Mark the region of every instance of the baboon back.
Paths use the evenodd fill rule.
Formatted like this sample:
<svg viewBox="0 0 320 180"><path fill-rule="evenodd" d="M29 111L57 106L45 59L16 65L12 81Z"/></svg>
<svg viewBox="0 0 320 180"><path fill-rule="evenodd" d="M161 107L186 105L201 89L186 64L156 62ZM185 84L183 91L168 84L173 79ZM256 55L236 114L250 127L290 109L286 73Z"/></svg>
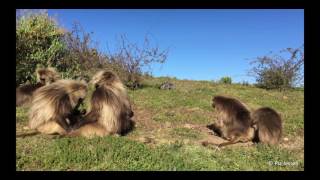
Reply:
<svg viewBox="0 0 320 180"><path fill-rule="evenodd" d="M256 122L258 126L258 134L259 140L263 143L271 144L275 144L279 143L280 140L282 135L282 121L280 116L277 112L270 108L264 107L266 108L261 108L255 111L253 116L254 122Z"/></svg>

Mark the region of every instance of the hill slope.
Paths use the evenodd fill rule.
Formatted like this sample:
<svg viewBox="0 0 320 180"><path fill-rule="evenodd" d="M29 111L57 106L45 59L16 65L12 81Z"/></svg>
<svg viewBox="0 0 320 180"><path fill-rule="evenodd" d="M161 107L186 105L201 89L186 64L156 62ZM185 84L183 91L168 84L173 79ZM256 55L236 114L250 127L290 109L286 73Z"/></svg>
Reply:
<svg viewBox="0 0 320 180"><path fill-rule="evenodd" d="M136 125L135 129L126 136L118 137L109 137L88 139L82 138L56 138L55 136L39 135L16 139L16 170L304 170L304 92L295 90L283 92L275 91L268 91L249 86L215 84L211 82L203 81L169 80L177 86L175 90L161 90L157 87L167 79L163 78L145 79L145 86L141 89L129 92L134 107ZM259 144L246 143L232 145L226 148L218 149L212 146L208 147L200 146L203 140L211 140L222 142L221 138L215 136L205 126L214 122L215 114L214 110L211 106L211 100L214 95L228 95L238 98L253 109L263 106L269 106L280 112L284 120L284 138L289 139L282 142L279 146L271 147ZM27 125L27 108L16 108L16 128L19 133L26 131L23 127Z"/></svg>

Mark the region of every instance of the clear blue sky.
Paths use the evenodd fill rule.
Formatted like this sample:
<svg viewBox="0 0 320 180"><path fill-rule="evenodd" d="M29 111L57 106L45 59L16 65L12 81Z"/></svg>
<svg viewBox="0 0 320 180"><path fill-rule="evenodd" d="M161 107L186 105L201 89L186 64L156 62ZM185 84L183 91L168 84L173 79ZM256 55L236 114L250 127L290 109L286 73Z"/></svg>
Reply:
<svg viewBox="0 0 320 180"><path fill-rule="evenodd" d="M250 59L267 54L271 51L275 52L288 47L296 48L304 44L304 10L49 10L49 15L57 16L59 23L67 29L70 29L73 22L78 21L84 28L88 32L93 32L93 39L99 42L99 49L105 51L108 43L109 48L112 50L115 44L117 36L125 33L131 42L142 42L145 34L149 32L152 41L163 48L170 48L169 56L166 63L161 67L155 67L153 71L153 75L158 76L174 76L180 79L207 80L216 80L223 76L231 76L235 82L249 81L250 83L254 82L254 78L247 76L247 70L250 68L249 63Z"/></svg>

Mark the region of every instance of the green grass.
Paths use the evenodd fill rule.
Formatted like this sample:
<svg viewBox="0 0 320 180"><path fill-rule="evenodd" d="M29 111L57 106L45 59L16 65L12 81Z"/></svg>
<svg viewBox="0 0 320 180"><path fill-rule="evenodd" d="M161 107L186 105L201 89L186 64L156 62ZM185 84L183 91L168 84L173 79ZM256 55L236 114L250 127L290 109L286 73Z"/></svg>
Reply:
<svg viewBox="0 0 320 180"><path fill-rule="evenodd" d="M194 139L198 139L200 138L200 134L196 131L191 129L185 128L175 128L171 131L170 135L175 137L182 138Z"/></svg>
<svg viewBox="0 0 320 180"><path fill-rule="evenodd" d="M19 107L17 108L16 109L16 121L19 123L24 123L28 121L28 115L27 117L28 108Z"/></svg>
<svg viewBox="0 0 320 180"><path fill-rule="evenodd" d="M167 170L171 171L186 170L261 170L265 171L276 170L304 170L304 90L293 90L284 92L263 90L252 86L244 86L237 84L219 84L206 81L193 81L170 79L177 87L173 90L159 90L159 86L167 78L157 78L155 79L146 79L144 88L129 92L134 108L137 127L126 136L118 137L108 137L88 139L82 138L53 138L47 135L39 135L16 139L16 170ZM240 146L231 146L221 149L217 149L212 146L206 147L201 146L201 141L211 136L206 131L202 131L196 128L190 128L190 125L204 125L214 122L216 114L211 106L211 100L214 95L229 95L240 99L252 109L258 108L262 106L269 106L279 111L284 121L284 134L289 140L278 146L271 147L259 144L246 147ZM28 108L16 108L16 114L17 132L23 132L23 126L27 125L28 119L27 114ZM143 137L148 137L153 140L149 143L143 143L139 139ZM88 98L85 103L88 104Z"/></svg>
<svg viewBox="0 0 320 180"><path fill-rule="evenodd" d="M176 142L171 144L162 145L152 148L144 144L121 137L106 137L104 138L94 138L89 140L82 138L68 138L49 140L41 138L33 139L26 144L17 140L17 151L20 152L17 156L17 170L293 170L303 170L303 162L295 157L290 151L286 151L275 147L270 147L259 145L247 149L239 148L227 148L220 151L216 151L193 145L186 145L180 142ZM270 166L269 161L274 162L288 162L297 163L293 166ZM29 143L33 144L32 148Z"/></svg>

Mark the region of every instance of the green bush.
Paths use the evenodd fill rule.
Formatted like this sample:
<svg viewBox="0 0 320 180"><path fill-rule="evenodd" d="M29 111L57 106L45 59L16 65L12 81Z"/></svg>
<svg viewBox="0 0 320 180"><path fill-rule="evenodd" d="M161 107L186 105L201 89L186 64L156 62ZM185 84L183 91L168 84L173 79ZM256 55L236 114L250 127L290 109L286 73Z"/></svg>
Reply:
<svg viewBox="0 0 320 180"><path fill-rule="evenodd" d="M97 71L97 68L102 68L102 61L103 57L98 53L96 48L91 47L92 41L89 34L84 31L78 23L74 25L71 32L66 31L59 27L59 24L51 17L46 13L33 12L33 13L23 15L18 18L16 24L17 28L16 33L16 85L22 84L28 81L34 84L36 77L34 71L38 65L46 67L51 66L56 68L60 73L62 78L73 78L71 79L82 78L88 80L91 75Z"/></svg>
<svg viewBox="0 0 320 180"><path fill-rule="evenodd" d="M98 51L91 38L91 33L86 33L79 23L74 24L70 32L63 30L56 21L45 12L34 12L27 14L21 14L17 15L16 30L16 86L24 83L28 81L32 83L36 82L35 70L38 65L46 67L51 66L56 68L63 78L70 78L74 79L79 78L90 79L91 76L101 69L110 70L118 74L124 83L129 86L138 87L143 79L142 74L146 72L145 67L151 69L151 64L158 63L164 63L168 54L168 50L162 50L156 46L150 44L147 35L142 47L130 42L125 36L121 36L120 45L117 51L112 54L104 54Z"/></svg>
<svg viewBox="0 0 320 180"><path fill-rule="evenodd" d="M304 64L304 46L303 46L299 48L288 48L283 50L276 54L271 54L266 56L258 57L250 63L254 65L250 71L250 75L251 74L256 77L257 86L266 89L278 89L282 90L291 88L296 87L302 83L304 78L304 70L303 72Z"/></svg>
<svg viewBox="0 0 320 180"><path fill-rule="evenodd" d="M220 83L227 84L231 84L232 82L232 81L231 77L229 77L225 76L227 77L223 77L220 79Z"/></svg>
<svg viewBox="0 0 320 180"><path fill-rule="evenodd" d="M279 69L264 69L266 70L262 71L260 77L257 78L257 83L258 81L257 87L263 88L266 89L285 89L290 88L291 84L290 79Z"/></svg>
<svg viewBox="0 0 320 180"><path fill-rule="evenodd" d="M24 15L18 18L16 24L16 85L22 84L28 81L34 83L36 78L34 73L37 65L48 66L54 66L64 55L66 51L65 46L62 40L64 32L61 28L60 29L54 19L50 17L45 13L32 13L34 14Z"/></svg>

